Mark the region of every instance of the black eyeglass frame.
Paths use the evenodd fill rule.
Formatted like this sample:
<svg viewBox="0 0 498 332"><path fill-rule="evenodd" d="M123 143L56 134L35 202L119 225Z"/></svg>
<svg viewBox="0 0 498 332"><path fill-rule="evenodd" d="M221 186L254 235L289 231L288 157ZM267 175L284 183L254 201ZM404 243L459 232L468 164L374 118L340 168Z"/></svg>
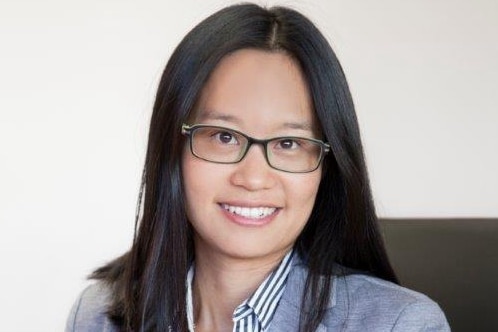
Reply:
<svg viewBox="0 0 498 332"><path fill-rule="evenodd" d="M184 123L181 128L181 133L189 138L189 145L191 153L199 159L218 164L236 164L243 160L252 145L255 144L263 146L264 151L264 155L268 165L272 168L283 172L292 173L309 173L315 171L321 164L325 156L331 149L330 145L318 139L295 136L287 136L275 137L267 139L258 139L248 136L248 135L237 130L221 126L202 124L188 125ZM247 144L244 151L237 160L229 162L214 161L200 156L194 151L191 135L197 129L205 127L225 130L236 133L247 139ZM318 144L320 147L320 155L316 167L310 170L302 171L290 171L278 168L271 164L268 154L268 144L269 142L284 139L297 139L309 141Z"/></svg>

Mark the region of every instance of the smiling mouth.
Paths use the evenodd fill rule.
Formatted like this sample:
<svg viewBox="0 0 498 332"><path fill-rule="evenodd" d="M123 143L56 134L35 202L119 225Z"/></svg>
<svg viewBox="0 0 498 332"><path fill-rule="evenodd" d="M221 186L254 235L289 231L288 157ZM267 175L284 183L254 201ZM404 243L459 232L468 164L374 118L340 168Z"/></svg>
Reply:
<svg viewBox="0 0 498 332"><path fill-rule="evenodd" d="M278 210L274 207L247 207L233 206L226 204L221 204L221 207L227 211L233 214L241 216L245 218L254 219L261 219L269 216L273 214Z"/></svg>

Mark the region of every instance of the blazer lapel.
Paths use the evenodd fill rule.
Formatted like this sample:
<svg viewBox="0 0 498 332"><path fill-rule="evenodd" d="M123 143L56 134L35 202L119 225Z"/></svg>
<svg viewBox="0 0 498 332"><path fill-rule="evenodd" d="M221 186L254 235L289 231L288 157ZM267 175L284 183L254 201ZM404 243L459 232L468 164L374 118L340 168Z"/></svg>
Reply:
<svg viewBox="0 0 498 332"><path fill-rule="evenodd" d="M294 260L292 269L288 276L284 292L280 300L269 328L269 331L284 331L289 332L294 331L298 331L300 317L302 312L301 301L308 272L307 268L296 254ZM335 292L336 284L336 279L335 276L332 285L331 293L327 309L328 313L335 306L336 302ZM315 331L320 332L327 332L327 327L322 322Z"/></svg>

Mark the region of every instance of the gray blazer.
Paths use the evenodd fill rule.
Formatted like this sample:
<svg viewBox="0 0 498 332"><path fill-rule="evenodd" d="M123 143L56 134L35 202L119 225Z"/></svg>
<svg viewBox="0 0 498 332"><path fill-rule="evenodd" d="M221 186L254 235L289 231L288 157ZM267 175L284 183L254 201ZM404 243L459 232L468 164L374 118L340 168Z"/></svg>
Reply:
<svg viewBox="0 0 498 332"><path fill-rule="evenodd" d="M354 274L346 277L334 277L330 301L324 318L316 332L335 331L401 331L405 332L418 331L451 331L442 310L437 304L424 295L397 285L374 277L358 274ZM109 289L103 284L98 282L86 288L75 303L67 321L66 332L117 332L117 329L105 314L110 297ZM268 331L283 332L297 331L301 309L301 296L308 271L302 262L296 261L289 275L285 289Z"/></svg>

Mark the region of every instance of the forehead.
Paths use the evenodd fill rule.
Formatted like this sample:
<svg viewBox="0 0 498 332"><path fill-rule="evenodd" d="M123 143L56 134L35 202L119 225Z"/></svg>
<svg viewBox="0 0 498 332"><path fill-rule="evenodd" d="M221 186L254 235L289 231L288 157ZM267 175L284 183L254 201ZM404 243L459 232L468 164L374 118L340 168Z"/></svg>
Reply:
<svg viewBox="0 0 498 332"><path fill-rule="evenodd" d="M305 129L314 129L316 125L316 120L306 81L297 62L284 52L272 52L250 49L243 49L235 52L223 58L213 72L202 90L195 112L195 123L204 122L222 124L232 123L240 129L267 130L287 124L287 126Z"/></svg>

